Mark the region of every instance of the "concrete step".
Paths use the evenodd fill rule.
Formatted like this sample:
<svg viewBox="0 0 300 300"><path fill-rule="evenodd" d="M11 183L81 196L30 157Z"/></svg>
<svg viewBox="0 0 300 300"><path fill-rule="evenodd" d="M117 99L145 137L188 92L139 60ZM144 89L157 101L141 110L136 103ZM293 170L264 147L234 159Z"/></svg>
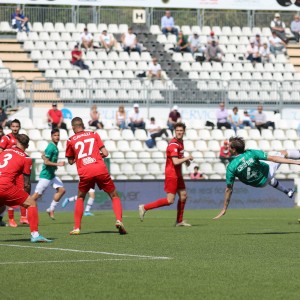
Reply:
<svg viewBox="0 0 300 300"><path fill-rule="evenodd" d="M289 60L289 62L293 64L295 66L300 66L300 57L291 57Z"/></svg>
<svg viewBox="0 0 300 300"><path fill-rule="evenodd" d="M14 53L6 53L2 52L4 53L0 53L0 58L4 63L7 62L15 62L13 61L20 62L32 62L32 60L28 57L27 53L18 53L17 55Z"/></svg>
<svg viewBox="0 0 300 300"><path fill-rule="evenodd" d="M42 73L38 71L36 72L13 72L12 75L16 80L21 78L25 78L27 82L30 81L31 81L35 78L39 78L40 81L45 80Z"/></svg>
<svg viewBox="0 0 300 300"><path fill-rule="evenodd" d="M300 55L300 47L299 49L297 48L289 48L288 47L287 52L290 57L299 57Z"/></svg>
<svg viewBox="0 0 300 300"><path fill-rule="evenodd" d="M30 62L2 62L4 63L4 67L11 69L12 73L14 71L18 71L35 72L40 72L38 68L37 68L33 62L29 61Z"/></svg>
<svg viewBox="0 0 300 300"><path fill-rule="evenodd" d="M9 53L14 52L18 52L25 53L24 49L23 49L19 43L12 44L4 43L0 43L0 52L7 52Z"/></svg>

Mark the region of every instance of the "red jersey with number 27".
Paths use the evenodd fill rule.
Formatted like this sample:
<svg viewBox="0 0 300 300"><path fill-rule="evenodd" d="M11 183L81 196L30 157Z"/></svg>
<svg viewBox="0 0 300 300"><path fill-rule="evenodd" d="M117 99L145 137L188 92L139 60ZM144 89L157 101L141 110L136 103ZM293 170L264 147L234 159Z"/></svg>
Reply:
<svg viewBox="0 0 300 300"><path fill-rule="evenodd" d="M165 176L168 177L182 177L182 168L181 164L175 166L172 160L172 157L183 158L184 156L184 148L183 141L180 141L175 138L173 138L169 143L166 150L166 155L167 157L165 171Z"/></svg>
<svg viewBox="0 0 300 300"><path fill-rule="evenodd" d="M6 135L1 138L0 144L0 148L4 149L8 149L11 148L16 145L16 138L12 135L14 134L10 133Z"/></svg>
<svg viewBox="0 0 300 300"><path fill-rule="evenodd" d="M97 133L86 131L82 131L70 137L67 143L66 153L66 157L74 157L76 162L77 169L79 177L85 177L90 178L104 173L108 173L106 166L102 157L100 153L100 149L104 147L104 145L100 137Z"/></svg>

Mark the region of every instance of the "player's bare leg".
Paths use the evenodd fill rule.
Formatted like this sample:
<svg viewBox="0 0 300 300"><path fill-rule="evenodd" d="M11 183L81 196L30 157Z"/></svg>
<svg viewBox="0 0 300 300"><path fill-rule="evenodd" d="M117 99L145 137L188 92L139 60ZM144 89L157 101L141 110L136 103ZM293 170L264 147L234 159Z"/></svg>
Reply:
<svg viewBox="0 0 300 300"><path fill-rule="evenodd" d="M177 205L177 217L175 226L178 227L182 226L185 227L190 227L191 225L185 222L183 219L184 210L187 198L187 193L185 189L183 190L178 190L178 195L179 197Z"/></svg>
<svg viewBox="0 0 300 300"><path fill-rule="evenodd" d="M65 193L66 192L64 187L58 187L56 190L56 192L53 197L53 199L51 203L49 208L46 211L48 212L49 216L52 220L55 220L54 213L56 207L62 197Z"/></svg>

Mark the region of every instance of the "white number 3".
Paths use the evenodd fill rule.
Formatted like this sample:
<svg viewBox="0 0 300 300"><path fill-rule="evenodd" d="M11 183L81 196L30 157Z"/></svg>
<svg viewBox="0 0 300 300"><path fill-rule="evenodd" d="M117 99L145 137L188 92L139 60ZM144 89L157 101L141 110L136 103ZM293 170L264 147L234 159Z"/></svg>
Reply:
<svg viewBox="0 0 300 300"><path fill-rule="evenodd" d="M3 161L3 162L4 163L0 164L0 168L3 168L7 166L8 162L12 157L12 154L8 153L6 154L5 154L3 158L4 158Z"/></svg>

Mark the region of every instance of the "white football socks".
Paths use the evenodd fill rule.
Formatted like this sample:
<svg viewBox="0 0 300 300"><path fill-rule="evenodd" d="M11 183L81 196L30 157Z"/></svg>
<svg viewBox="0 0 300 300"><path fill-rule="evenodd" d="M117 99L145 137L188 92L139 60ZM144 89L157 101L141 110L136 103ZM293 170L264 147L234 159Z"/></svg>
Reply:
<svg viewBox="0 0 300 300"><path fill-rule="evenodd" d="M88 212L89 212L94 202L94 198L89 197L88 201L87 202L87 206L86 204L85 211Z"/></svg>
<svg viewBox="0 0 300 300"><path fill-rule="evenodd" d="M298 150L286 150L288 155L287 154L287 158L294 159L300 159L300 151Z"/></svg>

